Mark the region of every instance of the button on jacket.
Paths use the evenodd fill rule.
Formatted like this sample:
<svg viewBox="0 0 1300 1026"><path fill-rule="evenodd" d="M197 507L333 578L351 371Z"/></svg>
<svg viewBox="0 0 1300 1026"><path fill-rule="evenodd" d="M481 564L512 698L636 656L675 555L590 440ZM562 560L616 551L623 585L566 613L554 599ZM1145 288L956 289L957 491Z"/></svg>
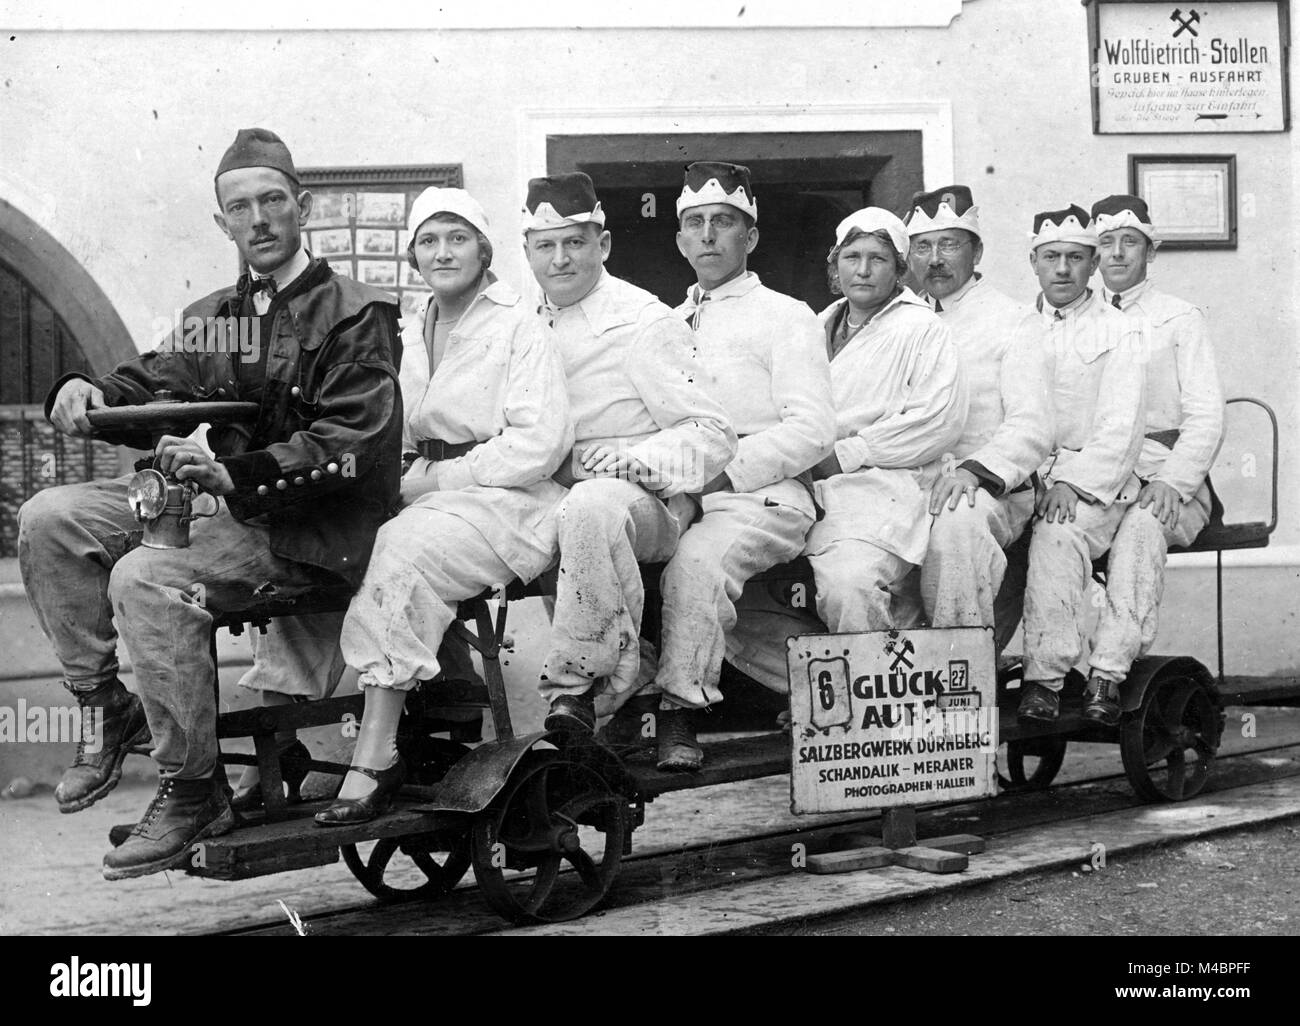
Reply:
<svg viewBox="0 0 1300 1026"><path fill-rule="evenodd" d="M239 401L257 394L260 408L256 423L211 427L207 442L231 476L236 490L224 498L235 519L268 524L272 551L283 558L327 569L356 584L360 582L378 528L396 504L399 484L402 413L397 372L399 353L396 301L376 289L334 274L323 260L312 259L301 288L274 309L264 362L244 364L237 348L224 352L186 352L182 332L155 350L125 362L99 380L72 374L56 383L45 403L46 417L60 388L71 377L81 377L102 388L107 406L144 404L164 388L192 400ZM245 279L239 285L215 292L186 307L183 318L228 318L242 315ZM144 450L154 447L149 433L122 431L103 434L107 441Z"/></svg>
<svg viewBox="0 0 1300 1026"><path fill-rule="evenodd" d="M408 495L413 481L428 489L411 505L442 510L468 521L483 534L495 553L522 580L531 580L554 559L556 542L553 509L567 491L549 478L572 449L573 433L563 367L554 337L509 285L489 273L489 284L472 301L450 333L446 351L431 378L423 328L430 306L403 329L402 394L407 413L404 444L409 451L419 441L436 438L449 443L481 442L467 455L435 463L423 458L416 460L405 477Z"/></svg>

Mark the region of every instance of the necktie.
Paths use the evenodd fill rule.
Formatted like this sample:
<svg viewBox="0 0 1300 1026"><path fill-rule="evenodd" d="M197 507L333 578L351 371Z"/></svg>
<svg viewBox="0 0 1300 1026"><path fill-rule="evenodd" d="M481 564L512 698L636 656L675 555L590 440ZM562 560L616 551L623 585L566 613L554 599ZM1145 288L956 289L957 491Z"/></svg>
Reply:
<svg viewBox="0 0 1300 1026"><path fill-rule="evenodd" d="M1120 295L1117 293L1113 294L1111 304L1115 309L1120 310L1122 309L1121 304Z"/></svg>
<svg viewBox="0 0 1300 1026"><path fill-rule="evenodd" d="M255 296L260 292L265 292L269 300L272 299L277 295L277 287L274 278L270 276L263 277L254 277L250 283L249 296Z"/></svg>
<svg viewBox="0 0 1300 1026"><path fill-rule="evenodd" d="M943 309L941 302L936 298L934 305L934 311L937 313L942 313Z"/></svg>

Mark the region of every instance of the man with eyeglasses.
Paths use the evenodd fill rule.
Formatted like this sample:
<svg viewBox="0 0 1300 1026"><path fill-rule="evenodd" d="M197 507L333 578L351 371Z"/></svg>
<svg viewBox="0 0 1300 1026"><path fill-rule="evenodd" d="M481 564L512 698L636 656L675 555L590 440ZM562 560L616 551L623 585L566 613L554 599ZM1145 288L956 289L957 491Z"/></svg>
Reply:
<svg viewBox="0 0 1300 1026"><path fill-rule="evenodd" d="M657 674L638 699L621 710L606 732L613 743L635 739L647 712L656 717L659 769L690 772L702 766L703 752L697 741L698 712L722 700L718 685L726 637L737 621L736 603L746 582L756 574L798 556L816 516L808 470L831 452L836 428L826 347L816 316L804 303L766 287L746 264L758 241L758 212L747 166L702 160L688 165L678 207L677 246L698 277L676 312L694 328L704 388L724 408L740 439L735 457L697 495L700 514L681 539L662 576L662 632ZM646 704L651 695L659 698L657 710Z"/></svg>
<svg viewBox="0 0 1300 1026"><path fill-rule="evenodd" d="M929 511L933 518L927 554L919 572L920 591L927 619L933 627L995 626L995 602L1008 562L1003 551L1023 533L1034 511L1032 476L1051 449L1053 411L1038 323L1027 319L1028 309L996 289L976 270L983 253L978 213L968 186L954 185L914 196L906 221L910 238L909 267L925 298L953 334L971 400L962 435L948 456L944 472L931 488Z"/></svg>

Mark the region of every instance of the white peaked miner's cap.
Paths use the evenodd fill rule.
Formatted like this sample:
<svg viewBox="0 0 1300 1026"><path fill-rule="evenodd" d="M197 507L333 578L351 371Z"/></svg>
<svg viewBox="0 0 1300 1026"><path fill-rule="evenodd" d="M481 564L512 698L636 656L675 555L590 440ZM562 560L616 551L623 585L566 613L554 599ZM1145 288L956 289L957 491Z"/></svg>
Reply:
<svg viewBox="0 0 1300 1026"><path fill-rule="evenodd" d="M1030 234L1030 246L1031 252L1046 243L1061 242L1075 243L1095 248L1098 246L1098 236L1087 211L1072 203L1068 208L1035 214L1033 230Z"/></svg>
<svg viewBox="0 0 1300 1026"><path fill-rule="evenodd" d="M912 237L929 232L950 229L962 229L980 236L979 209L974 205L971 190L967 186L952 185L930 192L918 192L913 196L906 219L908 231Z"/></svg>
<svg viewBox="0 0 1300 1026"><path fill-rule="evenodd" d="M686 209L711 204L723 204L730 205L746 213L756 222L758 216L757 207L750 181L750 169L746 166L722 162L698 161L686 166L683 189L676 202L676 212L679 218Z"/></svg>
<svg viewBox="0 0 1300 1026"><path fill-rule="evenodd" d="M909 239L907 226L895 215L889 211L878 207L867 207L853 213L839 223L836 230L835 248L843 245L854 228L868 235L881 230L886 232L895 248L900 255L906 256L909 248Z"/></svg>

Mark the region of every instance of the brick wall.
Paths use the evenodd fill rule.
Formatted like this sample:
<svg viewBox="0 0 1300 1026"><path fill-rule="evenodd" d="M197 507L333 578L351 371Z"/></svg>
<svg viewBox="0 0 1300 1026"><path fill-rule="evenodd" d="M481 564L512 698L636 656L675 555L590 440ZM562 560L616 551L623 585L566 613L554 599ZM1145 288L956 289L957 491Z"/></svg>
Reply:
<svg viewBox="0 0 1300 1026"><path fill-rule="evenodd" d="M47 487L116 476L122 471L118 448L103 442L75 439L58 433L45 421L40 406L0 406L0 558L17 556L17 510L28 497Z"/></svg>

